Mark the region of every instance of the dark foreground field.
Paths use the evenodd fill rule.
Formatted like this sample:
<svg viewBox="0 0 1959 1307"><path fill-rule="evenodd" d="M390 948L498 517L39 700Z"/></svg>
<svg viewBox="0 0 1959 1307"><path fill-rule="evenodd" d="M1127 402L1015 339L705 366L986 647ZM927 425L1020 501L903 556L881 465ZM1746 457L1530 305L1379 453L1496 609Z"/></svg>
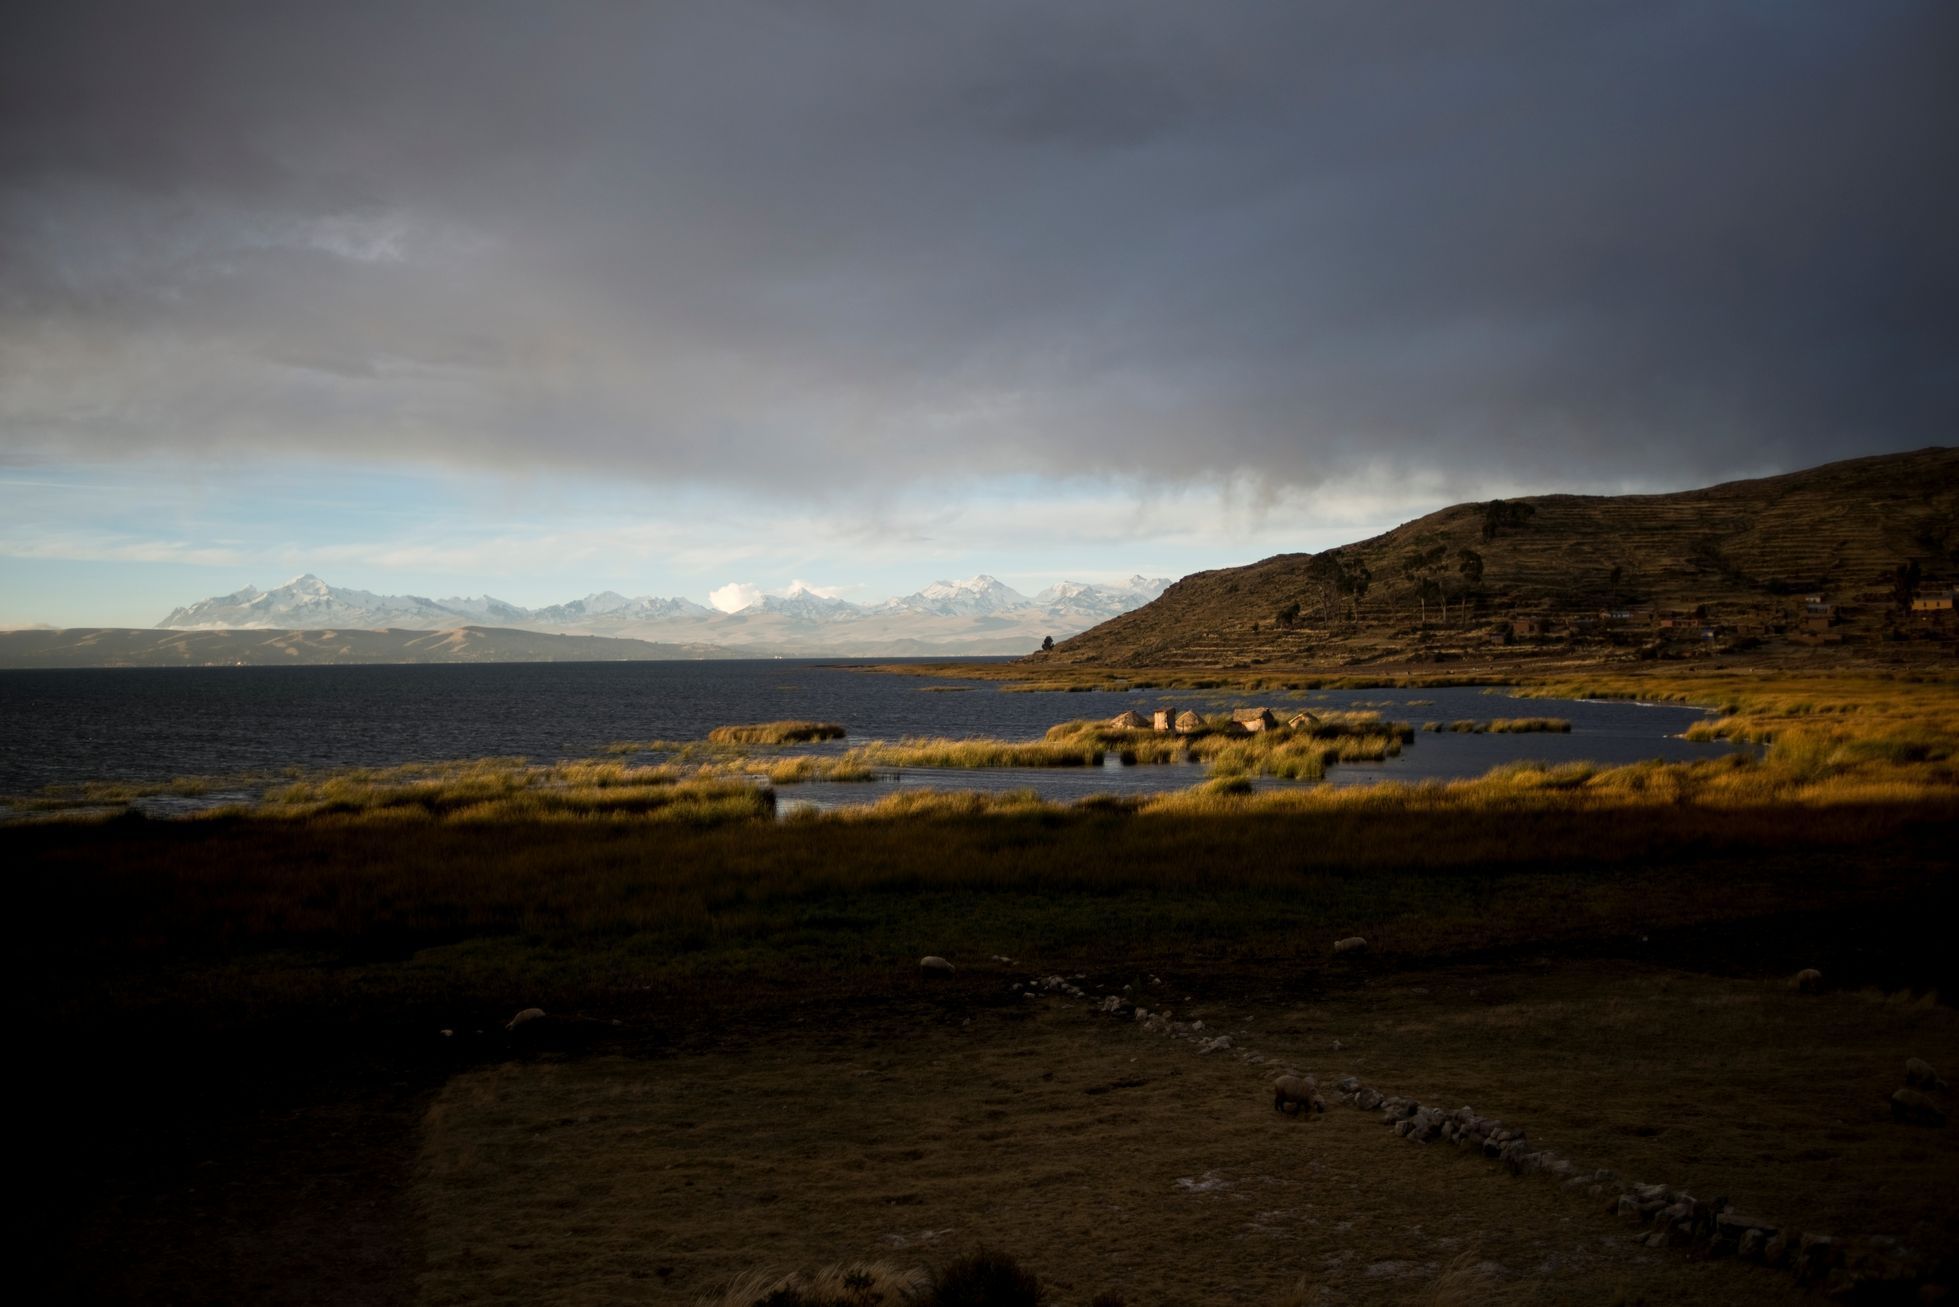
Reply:
<svg viewBox="0 0 1959 1307"><path fill-rule="evenodd" d="M10 952L15 1111L36 1179L21 1258L63 1298L161 1302L694 1302L745 1271L877 1259L908 1268L991 1242L1019 1256L1060 1302L1507 1301L1781 1302L1800 1292L1787 1274L1643 1246L1596 1201L1439 1145L1410 1144L1341 1104L1311 1126L1275 1116L1264 1086L1281 1065L1501 1117L1583 1165L1716 1196L1800 1230L1897 1238L1935 1260L1959 1248L1959 1151L1949 1130L1892 1124L1884 1107L1908 1056L1959 1066L1959 1025L1932 992L1954 993L1950 859L1959 809L1919 793L1893 803L1566 811L1150 815L1092 810L690 828L619 821L463 824L233 820L32 825L0 830L21 924ZM1053 972L1232 1036L1225 1050L1013 988ZM1797 995L1784 982L1806 965L1823 969L1829 992ZM929 984L915 964L930 952L961 968ZM506 1034L502 1023L531 1005L552 1015ZM1354 933L1371 948L1335 958L1331 940Z"/></svg>

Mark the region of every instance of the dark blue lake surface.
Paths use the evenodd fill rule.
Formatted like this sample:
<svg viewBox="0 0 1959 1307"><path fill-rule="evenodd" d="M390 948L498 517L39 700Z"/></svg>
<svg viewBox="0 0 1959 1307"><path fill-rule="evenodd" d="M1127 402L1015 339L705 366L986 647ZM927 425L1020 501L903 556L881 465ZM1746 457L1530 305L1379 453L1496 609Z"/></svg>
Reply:
<svg viewBox="0 0 1959 1307"><path fill-rule="evenodd" d="M0 671L0 793L26 793L52 783L97 779L151 781L182 775L254 773L507 755L542 761L592 756L614 740L699 739L715 726L793 717L841 722L854 742L915 736L1037 738L1056 722L1168 705L1211 711L1242 704L1376 709L1388 720L1411 722L1556 715L1574 723L1570 735L1418 734L1399 759L1333 768L1333 783L1473 776L1513 759L1624 761L1710 757L1728 747L1678 739L1700 710L1619 702L1524 700L1475 688L1335 691L1256 695L1184 692L1010 693L995 684L871 674L813 660L634 663ZM783 797L827 803L870 800L898 785L999 789L1033 788L1053 797L1182 788L1202 778L1199 768L1111 765L1102 768L961 772L906 772L873 784L785 787Z"/></svg>

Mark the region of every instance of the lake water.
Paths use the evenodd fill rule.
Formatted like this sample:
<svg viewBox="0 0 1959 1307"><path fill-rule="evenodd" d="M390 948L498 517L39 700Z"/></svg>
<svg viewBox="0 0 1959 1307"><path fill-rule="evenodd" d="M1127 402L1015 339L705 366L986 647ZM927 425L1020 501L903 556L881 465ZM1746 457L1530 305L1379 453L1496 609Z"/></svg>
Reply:
<svg viewBox="0 0 1959 1307"><path fill-rule="evenodd" d="M1377 710L1389 720L1410 722L1550 715L1572 721L1571 734L1489 735L1419 733L1398 759L1334 766L1332 784L1473 776L1512 760L1622 762L1713 757L1730 747L1678 739L1700 710L1616 702L1525 700L1472 688L1244 694L1171 691L1013 694L994 684L866 673L813 660L632 663L0 671L0 794L24 794L53 783L93 780L156 781L182 775L220 775L515 755L541 762L593 756L615 740L700 739L716 725L793 718L832 720L848 727L851 743L924 735L1035 739L1057 722L1171 705L1212 712L1237 705ZM783 786L784 802L865 802L904 786L1035 790L1057 799L1181 789L1203 778L1198 766L1121 766L1112 760L1104 768L965 771L904 770L872 783Z"/></svg>

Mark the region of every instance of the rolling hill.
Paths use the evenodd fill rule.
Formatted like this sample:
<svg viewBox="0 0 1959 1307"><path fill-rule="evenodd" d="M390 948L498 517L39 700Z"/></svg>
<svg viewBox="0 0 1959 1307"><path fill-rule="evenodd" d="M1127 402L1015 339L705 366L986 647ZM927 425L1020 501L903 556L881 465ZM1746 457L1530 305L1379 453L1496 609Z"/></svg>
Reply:
<svg viewBox="0 0 1959 1307"><path fill-rule="evenodd" d="M1959 448L1932 448L1836 463L1799 472L1670 494L1611 496L1552 495L1454 505L1370 539L1317 554L1283 554L1246 566L1192 574L1146 605L1073 637L1030 662L1121 666L1357 665L1518 656L1598 644L1666 657L1771 643L1856 644L1886 640L1951 639L1951 613L1912 612L1913 596L1948 595L1959 570Z"/></svg>

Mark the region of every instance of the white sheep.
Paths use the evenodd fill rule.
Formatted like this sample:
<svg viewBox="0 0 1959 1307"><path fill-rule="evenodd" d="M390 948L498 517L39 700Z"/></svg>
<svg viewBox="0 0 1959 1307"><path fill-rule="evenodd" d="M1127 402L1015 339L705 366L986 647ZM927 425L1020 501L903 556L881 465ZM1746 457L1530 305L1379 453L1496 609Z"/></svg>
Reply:
<svg viewBox="0 0 1959 1307"><path fill-rule="evenodd" d="M1930 1064L1919 1058L1914 1057L1906 1060L1906 1085L1925 1090L1941 1091L1947 1088L1947 1084L1936 1072Z"/></svg>
<svg viewBox="0 0 1959 1307"><path fill-rule="evenodd" d="M1304 1117L1316 1113L1324 1114L1326 1107L1314 1077L1289 1074L1277 1078L1273 1086L1275 1111Z"/></svg>
<svg viewBox="0 0 1959 1307"><path fill-rule="evenodd" d="M1364 951L1367 947L1367 941L1362 937L1354 936L1341 939L1334 943L1333 950L1335 954L1339 954L1356 951Z"/></svg>

